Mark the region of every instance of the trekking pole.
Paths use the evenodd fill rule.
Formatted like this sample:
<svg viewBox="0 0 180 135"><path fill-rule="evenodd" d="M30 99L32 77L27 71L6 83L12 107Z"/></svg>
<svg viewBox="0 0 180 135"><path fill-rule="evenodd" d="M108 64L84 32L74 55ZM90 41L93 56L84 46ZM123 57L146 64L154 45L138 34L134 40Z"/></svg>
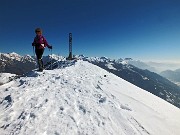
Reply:
<svg viewBox="0 0 180 135"><path fill-rule="evenodd" d="M35 62L35 70L36 68L36 59L35 56L36 58L35 53L35 49L33 45L33 51Z"/></svg>
<svg viewBox="0 0 180 135"><path fill-rule="evenodd" d="M52 69L52 48L51 50L51 71Z"/></svg>

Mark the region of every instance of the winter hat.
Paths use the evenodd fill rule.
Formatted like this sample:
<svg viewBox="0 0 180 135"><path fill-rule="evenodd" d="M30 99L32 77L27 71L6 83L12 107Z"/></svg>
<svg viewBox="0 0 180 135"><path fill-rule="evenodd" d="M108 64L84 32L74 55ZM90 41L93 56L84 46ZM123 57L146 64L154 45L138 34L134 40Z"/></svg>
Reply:
<svg viewBox="0 0 180 135"><path fill-rule="evenodd" d="M42 33L42 29L40 28L36 28L35 31L35 33L40 32Z"/></svg>

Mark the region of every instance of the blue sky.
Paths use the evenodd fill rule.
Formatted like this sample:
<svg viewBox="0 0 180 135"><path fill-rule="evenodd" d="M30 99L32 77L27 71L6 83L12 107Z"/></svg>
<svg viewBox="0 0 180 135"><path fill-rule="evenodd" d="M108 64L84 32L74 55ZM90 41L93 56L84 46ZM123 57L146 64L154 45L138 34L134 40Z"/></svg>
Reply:
<svg viewBox="0 0 180 135"><path fill-rule="evenodd" d="M180 61L180 0L101 0L19 0L13 1L11 0L1 1L0 10L0 52L16 52L23 55L28 54L33 55L31 44L35 35L34 30L37 26L43 28L43 34L46 38L49 44L53 45L53 53L68 56L68 33L72 31L73 37L73 53L78 54L83 54L87 56L106 56L112 58L122 58L129 57L142 60L159 60ZM46 49L45 55L49 53L48 49Z"/></svg>

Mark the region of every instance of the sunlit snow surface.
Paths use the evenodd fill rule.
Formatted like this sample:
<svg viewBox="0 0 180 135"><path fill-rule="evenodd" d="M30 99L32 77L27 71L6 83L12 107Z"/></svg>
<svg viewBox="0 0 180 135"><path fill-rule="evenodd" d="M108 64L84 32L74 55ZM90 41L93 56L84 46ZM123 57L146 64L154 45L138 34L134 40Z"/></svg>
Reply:
<svg viewBox="0 0 180 135"><path fill-rule="evenodd" d="M4 84L8 82L13 79L16 75L15 74L5 73L0 73L0 85Z"/></svg>
<svg viewBox="0 0 180 135"><path fill-rule="evenodd" d="M64 66L58 69L51 70L47 70L40 72L33 71L25 76L0 86L0 135L87 135L164 135L180 135L180 110L172 105L161 99L137 87L114 75L96 66L84 61L78 61L71 64L67 64L64 61Z"/></svg>

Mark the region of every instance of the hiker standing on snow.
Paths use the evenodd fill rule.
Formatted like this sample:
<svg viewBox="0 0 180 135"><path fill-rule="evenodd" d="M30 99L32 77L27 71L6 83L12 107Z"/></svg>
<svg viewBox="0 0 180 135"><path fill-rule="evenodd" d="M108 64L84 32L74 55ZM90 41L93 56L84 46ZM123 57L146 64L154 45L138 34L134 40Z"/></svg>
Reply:
<svg viewBox="0 0 180 135"><path fill-rule="evenodd" d="M42 29L38 28L35 29L36 37L34 38L34 42L32 44L33 48L35 45L35 52L36 54L39 67L39 71L43 71L43 67L44 67L42 59L42 56L44 52L44 50L46 46L50 49L52 49L52 46L48 45L48 43L44 37L43 35L42 37Z"/></svg>

